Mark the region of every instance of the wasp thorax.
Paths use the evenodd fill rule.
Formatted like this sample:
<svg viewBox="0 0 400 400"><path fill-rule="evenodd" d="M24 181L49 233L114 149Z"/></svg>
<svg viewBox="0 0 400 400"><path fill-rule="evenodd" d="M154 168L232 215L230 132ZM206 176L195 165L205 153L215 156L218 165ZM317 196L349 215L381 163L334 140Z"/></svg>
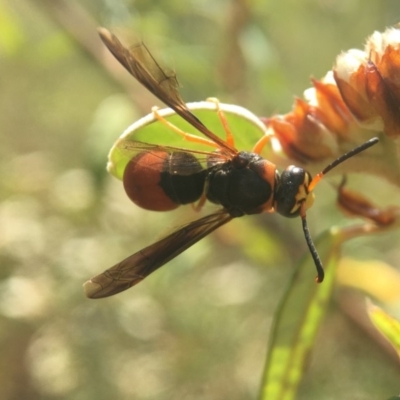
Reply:
<svg viewBox="0 0 400 400"><path fill-rule="evenodd" d="M226 208L232 216L236 217L241 215L259 213L265 211L271 210L273 194L275 183L275 166L255 153L247 152L239 152L235 158L210 170L207 179L207 199L213 203L220 204Z"/></svg>
<svg viewBox="0 0 400 400"><path fill-rule="evenodd" d="M294 166L290 166L285 170L283 171L277 183L274 200L274 209L280 214L287 217L297 217L300 213L301 205L305 202L305 210L312 206L314 199L314 194L308 190L309 185L312 179L311 175L304 169Z"/></svg>

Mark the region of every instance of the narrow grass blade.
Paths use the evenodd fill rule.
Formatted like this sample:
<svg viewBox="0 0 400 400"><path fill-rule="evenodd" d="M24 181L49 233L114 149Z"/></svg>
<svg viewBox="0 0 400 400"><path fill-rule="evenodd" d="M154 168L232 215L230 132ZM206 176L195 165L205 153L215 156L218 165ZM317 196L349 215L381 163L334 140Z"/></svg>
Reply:
<svg viewBox="0 0 400 400"><path fill-rule="evenodd" d="M307 254L297 267L286 293L277 312L271 335L261 391L260 400L290 400L295 398L298 386L304 373L304 368L318 329L332 293L336 269L339 257L339 249L341 240L337 230L331 229L321 235L315 243L325 267L325 280L320 285L314 281L315 267L311 256Z"/></svg>
<svg viewBox="0 0 400 400"><path fill-rule="evenodd" d="M367 308L368 314L371 320L374 325L378 330L392 345L400 358L400 322L388 314L383 310L379 307L374 305L371 301L368 301Z"/></svg>

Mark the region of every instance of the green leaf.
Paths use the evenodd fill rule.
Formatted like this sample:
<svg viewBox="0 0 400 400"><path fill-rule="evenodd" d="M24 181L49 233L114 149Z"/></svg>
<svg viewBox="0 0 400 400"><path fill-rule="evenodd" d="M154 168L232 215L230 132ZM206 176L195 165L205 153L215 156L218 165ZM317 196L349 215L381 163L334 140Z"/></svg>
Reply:
<svg viewBox="0 0 400 400"><path fill-rule="evenodd" d="M367 310L369 317L374 325L381 334L389 341L396 351L400 358L400 322L388 314L383 310L379 307L375 305L369 300L367 303Z"/></svg>
<svg viewBox="0 0 400 400"><path fill-rule="evenodd" d="M315 337L330 299L335 278L335 273L339 258L339 246L342 241L339 231L334 228L321 235L315 243L325 267L325 278L322 284L317 284L314 280L315 266L311 257L308 253L298 266L277 312L271 334L267 361L264 374L260 400L289 400L295 397L299 383L303 375L306 361L314 342Z"/></svg>
<svg viewBox="0 0 400 400"><path fill-rule="evenodd" d="M184 149L206 151L212 152L215 148L191 142L184 139L170 128L155 118L153 114L149 114L127 128L111 149L109 155L109 160L107 168L110 173L121 180L126 166L130 159L129 154L120 150L121 141L128 142L133 140L142 142L167 146L180 147ZM229 127L234 136L236 148L248 151L252 149L255 144L266 132L266 128L258 118L249 111L241 107L219 103L220 108L224 113L228 122ZM202 101L204 102L190 103L187 104L188 108L214 133L225 139L226 134L216 111L216 104L212 101ZM177 127L185 132L197 135L203 137L197 130L179 116L172 109L165 109L157 110L158 114Z"/></svg>

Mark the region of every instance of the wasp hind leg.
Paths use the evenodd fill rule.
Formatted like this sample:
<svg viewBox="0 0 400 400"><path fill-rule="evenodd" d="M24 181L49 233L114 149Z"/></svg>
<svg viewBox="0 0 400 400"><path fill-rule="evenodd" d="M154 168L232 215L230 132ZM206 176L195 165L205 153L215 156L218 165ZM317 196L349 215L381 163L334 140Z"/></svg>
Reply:
<svg viewBox="0 0 400 400"><path fill-rule="evenodd" d="M181 136L183 139L193 143L209 146L215 148L213 149L218 148L217 144L211 140L194 135L186 132L182 130L175 125L168 121L162 116L160 115L158 111L158 107L153 107L152 109L152 113L154 117L155 118L174 132Z"/></svg>
<svg viewBox="0 0 400 400"><path fill-rule="evenodd" d="M229 125L224 112L223 111L220 106L220 102L217 98L211 97L206 99L208 100L206 101L214 103L216 107L217 114L225 131L226 135L226 143L232 147L235 147L234 138L232 133L229 127Z"/></svg>

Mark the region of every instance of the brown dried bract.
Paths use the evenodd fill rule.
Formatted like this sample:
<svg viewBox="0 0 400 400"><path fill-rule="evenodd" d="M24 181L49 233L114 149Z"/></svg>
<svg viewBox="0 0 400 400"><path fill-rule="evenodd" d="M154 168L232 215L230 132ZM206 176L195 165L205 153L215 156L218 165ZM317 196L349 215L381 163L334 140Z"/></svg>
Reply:
<svg viewBox="0 0 400 400"><path fill-rule="evenodd" d="M337 203L339 207L347 216L354 217L360 217L371 221L380 226L387 226L395 222L399 214L400 208L395 206L390 206L385 209L381 209L360 194L345 188L347 180L345 176L344 176L341 183L338 188L338 192Z"/></svg>
<svg viewBox="0 0 400 400"><path fill-rule="evenodd" d="M351 50L338 56L334 71L334 76L344 101L355 117L364 127L375 130L381 130L391 138L399 136L400 130L400 30L392 27L383 33L377 32L367 39L365 51Z"/></svg>
<svg viewBox="0 0 400 400"><path fill-rule="evenodd" d="M313 86L304 92L305 100L296 99L292 111L286 114L263 119L271 134L277 138L284 153L293 160L304 164L315 163L348 151L356 143L361 143L380 132L390 139L398 138L400 131L400 28L391 28L382 33L376 32L368 39L364 50L352 49L339 55L333 68L322 80L312 80ZM384 165L379 165L376 170L382 171Z"/></svg>

